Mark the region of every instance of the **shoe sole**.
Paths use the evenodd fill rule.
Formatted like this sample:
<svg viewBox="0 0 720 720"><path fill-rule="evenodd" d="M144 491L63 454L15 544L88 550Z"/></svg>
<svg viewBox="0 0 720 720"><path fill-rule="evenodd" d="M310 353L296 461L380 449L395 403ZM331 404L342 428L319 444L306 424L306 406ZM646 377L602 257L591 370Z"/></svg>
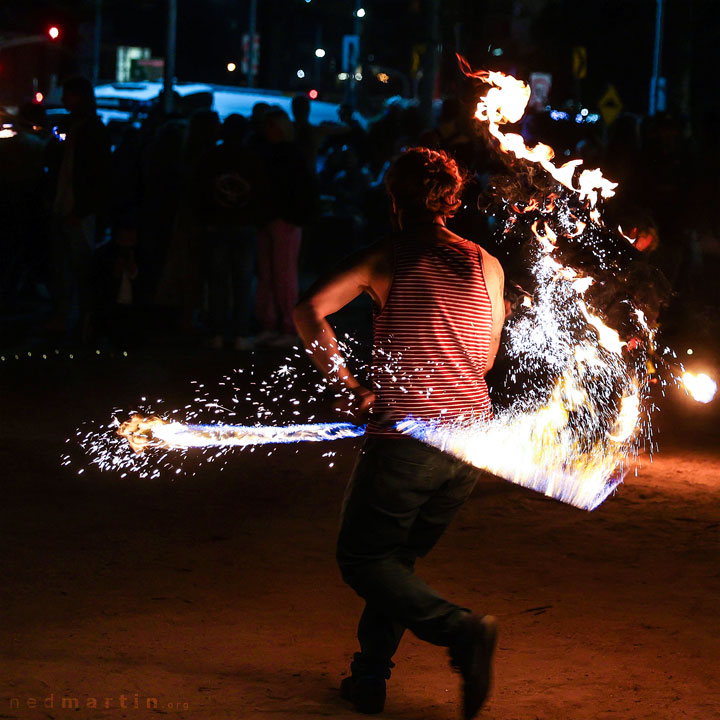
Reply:
<svg viewBox="0 0 720 720"><path fill-rule="evenodd" d="M366 698L359 697L355 685L351 682L343 682L348 679L346 678L341 682L340 689L340 695L343 699L352 703L356 712L364 714L378 714L383 711L385 702L384 697L381 699L374 699L370 700Z"/></svg>
<svg viewBox="0 0 720 720"><path fill-rule="evenodd" d="M481 621L482 634L478 636L478 641L475 648L470 676L476 679L478 689L477 697L470 699L465 694L464 713L465 720L471 720L476 717L488 697L491 683L491 677L492 661L497 638L497 621L493 616L485 615Z"/></svg>

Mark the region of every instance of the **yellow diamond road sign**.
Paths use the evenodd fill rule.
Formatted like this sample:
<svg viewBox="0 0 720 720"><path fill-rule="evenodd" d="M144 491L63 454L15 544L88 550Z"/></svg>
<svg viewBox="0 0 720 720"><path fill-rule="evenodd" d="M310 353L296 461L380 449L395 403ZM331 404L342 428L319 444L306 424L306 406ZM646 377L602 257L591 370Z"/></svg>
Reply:
<svg viewBox="0 0 720 720"><path fill-rule="evenodd" d="M598 103L598 107L603 118L605 125L611 125L622 111L623 106L618 93L614 85L610 84L605 93Z"/></svg>

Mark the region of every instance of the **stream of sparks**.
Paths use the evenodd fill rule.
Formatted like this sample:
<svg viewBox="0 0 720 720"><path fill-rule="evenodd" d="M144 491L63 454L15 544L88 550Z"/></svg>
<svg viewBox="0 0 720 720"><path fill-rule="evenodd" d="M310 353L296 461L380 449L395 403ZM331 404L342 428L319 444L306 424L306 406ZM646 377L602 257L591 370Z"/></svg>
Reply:
<svg viewBox="0 0 720 720"><path fill-rule="evenodd" d="M222 446L229 447L243 447L270 444L281 444L308 441L327 441L362 436L366 428L348 423L322 423L279 426L245 426L221 424L188 424L135 414L118 428L117 433L126 439L133 451L139 453L153 447L176 449L198 448Z"/></svg>
<svg viewBox="0 0 720 720"><path fill-rule="evenodd" d="M599 267L604 269L601 236L608 237L597 202L613 196L616 185L603 177L599 170L579 170L582 161L575 160L558 167L552 163L554 152L546 144L528 148L520 135L502 132L502 124L516 122L523 116L530 92L526 84L502 73L474 72L461 60L465 72L491 86L486 96L479 100L476 117L499 143L500 151L540 167L558 183L550 196L529 199L524 209L507 201L512 210L503 232L516 232L518 217L531 211L535 220L528 235L534 248L530 267L538 288L507 328L506 351L524 385L508 408L499 412L491 423L468 418L451 424L431 423L409 418L395 426L400 432L436 447L501 478L586 510L593 510L614 491L629 469L641 435L651 435L647 403L647 352L633 358L619 332L607 324L584 295L598 278L557 258L558 238L581 244L599 257ZM313 423L278 425L187 424L168 418L136 414L115 428L124 450L147 456L146 450L154 449L167 458L167 451L190 448L226 448L306 441L324 441L361 436L365 428L345 423ZM645 348L653 347L654 330L649 327L641 310L630 305L626 308L632 327L623 329L623 337L640 337ZM100 450L96 462L102 467L125 467L118 445ZM259 420L269 420L272 414L260 404ZM291 372L285 365L281 376Z"/></svg>

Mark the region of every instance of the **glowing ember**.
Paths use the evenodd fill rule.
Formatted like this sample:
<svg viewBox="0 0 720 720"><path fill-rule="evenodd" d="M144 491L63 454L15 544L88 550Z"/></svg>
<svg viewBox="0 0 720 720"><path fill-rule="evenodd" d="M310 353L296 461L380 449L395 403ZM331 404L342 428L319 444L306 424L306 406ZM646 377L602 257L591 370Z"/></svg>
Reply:
<svg viewBox="0 0 720 720"><path fill-rule="evenodd" d="M326 441L358 436L364 433L365 428L346 423L325 423L277 426L203 425L184 424L166 420L153 416L147 417L135 413L132 418L119 426L117 434L126 439L131 448L138 454L149 448L178 449L224 446L248 446L275 443L290 443L304 441Z"/></svg>
<svg viewBox="0 0 720 720"><path fill-rule="evenodd" d="M691 372L684 372L682 376L683 383L688 393L698 402L705 404L710 403L715 397L717 390L717 384L711 377L704 373L695 374Z"/></svg>

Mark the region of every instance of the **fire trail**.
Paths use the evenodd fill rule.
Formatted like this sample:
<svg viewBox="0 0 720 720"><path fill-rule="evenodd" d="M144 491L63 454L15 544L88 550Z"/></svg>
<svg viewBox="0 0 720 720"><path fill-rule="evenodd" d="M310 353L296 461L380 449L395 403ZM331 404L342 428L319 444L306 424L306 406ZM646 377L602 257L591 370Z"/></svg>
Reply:
<svg viewBox="0 0 720 720"><path fill-rule="evenodd" d="M140 453L152 447L175 449L183 449L222 446L241 447L269 444L280 444L307 441L326 441L361 436L366 428L348 423L328 423L302 424L283 426L244 426L221 424L186 424L170 421L157 417L146 417L136 414L118 428L117 434L126 439L133 451Z"/></svg>
<svg viewBox="0 0 720 720"><path fill-rule="evenodd" d="M529 148L519 134L502 132L503 125L521 120L530 95L528 85L512 77L494 72L474 72L460 59L465 74L490 87L479 101L476 116L507 159L511 175L524 181L497 185L498 207L495 216L503 222L502 235L525 248L531 287L506 327L505 352L509 365L503 384L507 401L490 423L468 419L452 424L432 424L410 417L396 426L400 431L508 480L580 508L594 510L622 481L641 442L651 441L649 377L658 361L652 305L629 290L627 252L634 252L629 238L605 225L601 212L603 200L613 197L616 186L597 169L582 169L581 159L555 166L553 149L541 143ZM285 442L328 440L361 435L364 429L343 422L281 426L191 425L135 416L116 431L138 453L151 448L230 447ZM101 456L105 466L123 466L116 449Z"/></svg>

